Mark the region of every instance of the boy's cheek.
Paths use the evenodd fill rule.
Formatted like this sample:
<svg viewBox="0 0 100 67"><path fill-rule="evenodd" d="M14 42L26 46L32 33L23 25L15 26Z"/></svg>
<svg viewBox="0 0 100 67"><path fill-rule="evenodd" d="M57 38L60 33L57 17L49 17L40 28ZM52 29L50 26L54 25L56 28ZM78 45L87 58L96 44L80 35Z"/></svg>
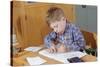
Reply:
<svg viewBox="0 0 100 67"><path fill-rule="evenodd" d="M57 33L57 30L55 29L52 30Z"/></svg>
<svg viewBox="0 0 100 67"><path fill-rule="evenodd" d="M61 33L62 32L62 28L60 26L58 29L58 33Z"/></svg>

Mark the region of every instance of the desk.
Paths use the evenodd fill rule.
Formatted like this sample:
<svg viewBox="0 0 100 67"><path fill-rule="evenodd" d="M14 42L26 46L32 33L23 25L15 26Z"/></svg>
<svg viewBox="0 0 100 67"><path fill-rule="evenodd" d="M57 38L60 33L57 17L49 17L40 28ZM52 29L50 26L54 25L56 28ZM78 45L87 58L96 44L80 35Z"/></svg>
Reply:
<svg viewBox="0 0 100 67"><path fill-rule="evenodd" d="M20 56L14 57L13 58L13 66L25 66L29 65L26 59L26 57L34 57L38 56L42 58L47 61L46 63L42 64L42 65L46 64L44 65L49 64L61 64L61 62L51 59L48 58L43 56L38 53L40 51L36 52L32 52L24 51L20 53ZM42 49L41 48L41 50L42 50Z"/></svg>
<svg viewBox="0 0 100 67"><path fill-rule="evenodd" d="M44 49L45 48L42 49L37 52L35 52L23 51L18 54L18 56L12 58L13 60L13 66L29 66L29 65L26 59L28 57L34 57L38 56L42 58L48 62L45 63L41 65L54 64L63 64L61 62L48 58L43 56L38 53L40 51ZM86 62L96 61L96 57L91 55L87 55L81 58L81 59Z"/></svg>

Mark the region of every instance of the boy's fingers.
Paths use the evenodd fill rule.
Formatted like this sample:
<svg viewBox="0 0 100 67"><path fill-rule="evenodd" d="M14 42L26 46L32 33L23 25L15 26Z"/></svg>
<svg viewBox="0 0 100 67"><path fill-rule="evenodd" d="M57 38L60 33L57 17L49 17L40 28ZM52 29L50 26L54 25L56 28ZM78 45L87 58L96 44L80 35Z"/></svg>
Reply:
<svg viewBox="0 0 100 67"><path fill-rule="evenodd" d="M50 53L53 53L53 49L51 47L50 49Z"/></svg>
<svg viewBox="0 0 100 67"><path fill-rule="evenodd" d="M56 52L56 48L53 48L53 52Z"/></svg>
<svg viewBox="0 0 100 67"><path fill-rule="evenodd" d="M51 54L52 53L56 52L56 49L55 48L51 48L50 52L51 50Z"/></svg>
<svg viewBox="0 0 100 67"><path fill-rule="evenodd" d="M46 50L49 52L50 54L50 48Z"/></svg>
<svg viewBox="0 0 100 67"><path fill-rule="evenodd" d="M50 53L58 52L57 51L55 47L54 47L53 47L46 50Z"/></svg>

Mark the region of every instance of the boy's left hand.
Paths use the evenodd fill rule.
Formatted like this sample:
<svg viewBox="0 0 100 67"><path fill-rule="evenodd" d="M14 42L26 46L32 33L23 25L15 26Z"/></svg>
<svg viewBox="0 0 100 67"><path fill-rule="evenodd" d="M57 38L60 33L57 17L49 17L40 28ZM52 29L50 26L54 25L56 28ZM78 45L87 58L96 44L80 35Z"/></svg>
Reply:
<svg viewBox="0 0 100 67"><path fill-rule="evenodd" d="M50 53L56 53L57 51L56 47L54 43L51 43L51 47L46 50Z"/></svg>

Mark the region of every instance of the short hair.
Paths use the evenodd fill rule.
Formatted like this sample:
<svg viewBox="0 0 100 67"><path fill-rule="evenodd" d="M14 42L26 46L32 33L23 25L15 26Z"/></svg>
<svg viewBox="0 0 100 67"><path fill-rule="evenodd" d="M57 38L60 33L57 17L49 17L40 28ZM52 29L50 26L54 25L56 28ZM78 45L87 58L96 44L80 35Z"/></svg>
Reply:
<svg viewBox="0 0 100 67"><path fill-rule="evenodd" d="M60 18L65 16L64 13L62 9L57 7L51 7L47 12L46 20L48 24L49 23L56 21L60 21L58 20L62 19Z"/></svg>

